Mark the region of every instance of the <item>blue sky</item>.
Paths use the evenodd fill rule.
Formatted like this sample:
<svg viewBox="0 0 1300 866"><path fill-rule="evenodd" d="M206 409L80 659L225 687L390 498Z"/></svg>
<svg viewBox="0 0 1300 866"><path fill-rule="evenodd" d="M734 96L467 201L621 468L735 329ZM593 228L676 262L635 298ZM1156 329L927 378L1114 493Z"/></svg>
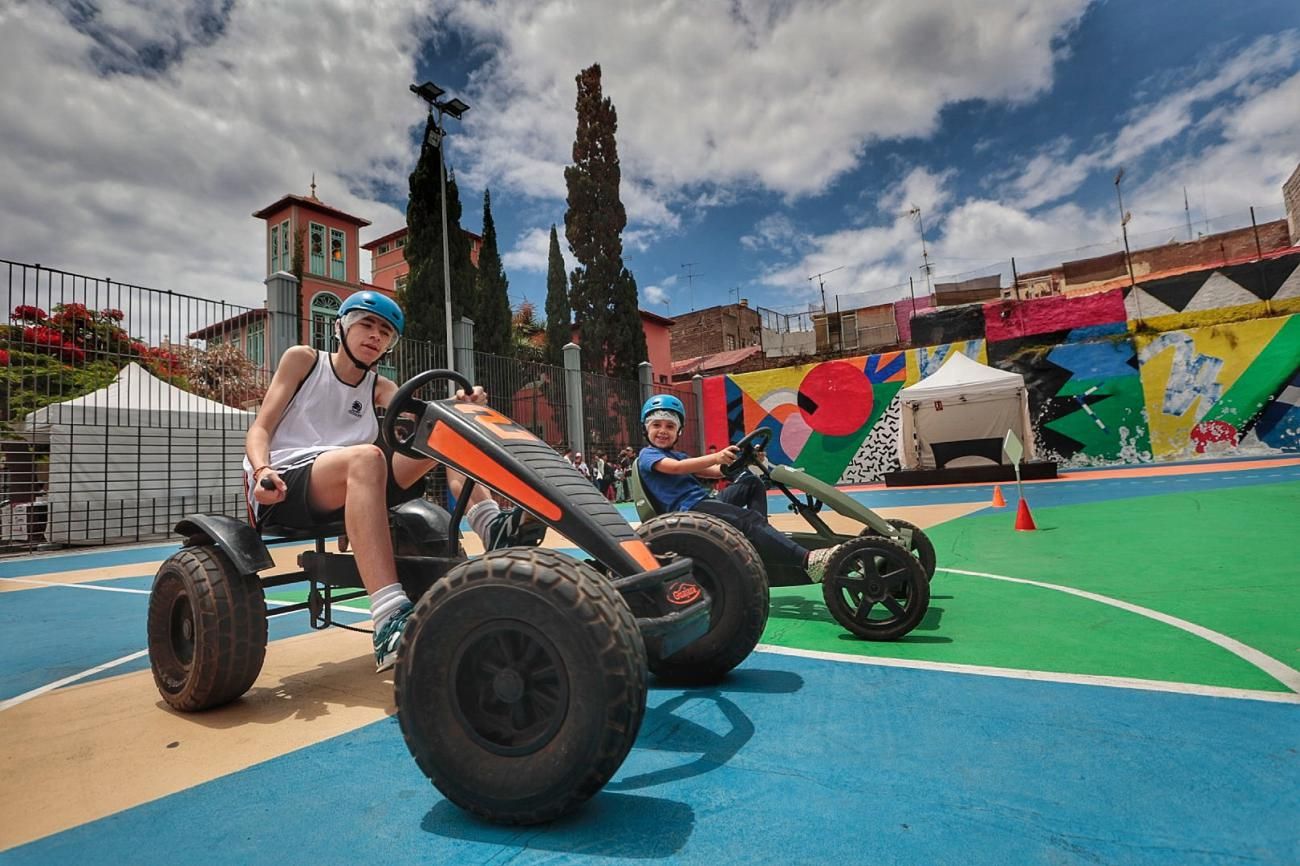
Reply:
<svg viewBox="0 0 1300 866"><path fill-rule="evenodd" d="M1011 2L594 2L231 2L227 0L41 3L0 0L0 50L10 62L0 104L0 256L249 304L261 302L262 227L248 215L287 192L305 193L313 171L323 200L373 221L365 240L400 226L424 111L406 85L431 78L473 106L449 138L449 156L461 183L467 229L479 229L483 189L488 188L514 300L544 301L547 232L564 218L564 174L574 133L574 75L594 60L603 65L605 94L616 104L628 224L624 253L650 311L674 314L735 299L785 311L821 302L813 273L824 272L829 303L860 304L906 297L908 275L924 283L918 225L906 212L919 207L935 279L1007 270L1014 255L1021 270L1118 248L1117 167L1135 246L1186 235L1185 188L1195 232L1244 222L1252 204L1262 220L1282 214L1280 185L1300 161L1300 9L1294 0L1237 3L1038 0Z"/></svg>

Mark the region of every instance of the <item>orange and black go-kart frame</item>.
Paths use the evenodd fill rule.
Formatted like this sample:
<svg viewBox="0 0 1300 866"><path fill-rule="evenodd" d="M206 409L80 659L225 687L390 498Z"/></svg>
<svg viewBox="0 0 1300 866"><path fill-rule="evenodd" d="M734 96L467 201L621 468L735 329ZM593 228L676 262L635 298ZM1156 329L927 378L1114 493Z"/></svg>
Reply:
<svg viewBox="0 0 1300 866"><path fill-rule="evenodd" d="M479 483L509 499L569 540L591 557L629 604L650 655L664 659L703 636L708 630L711 600L707 591L692 577L692 560L680 557L663 566L615 507L551 447L527 429L489 406L453 399L422 401L414 396L420 388L436 380L451 380L468 392L473 389L467 378L448 370L428 370L407 381L392 398L383 418L383 436L395 451L421 459L431 458L462 473L469 479L451 519L457 526L474 483ZM404 414L415 418L410 435L403 437L397 434L397 420Z"/></svg>

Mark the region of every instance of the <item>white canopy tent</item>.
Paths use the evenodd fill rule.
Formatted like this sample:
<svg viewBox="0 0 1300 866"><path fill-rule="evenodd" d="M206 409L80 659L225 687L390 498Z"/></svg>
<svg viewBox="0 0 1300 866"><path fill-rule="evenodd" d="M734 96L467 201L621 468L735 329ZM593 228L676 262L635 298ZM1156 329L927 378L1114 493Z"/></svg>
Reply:
<svg viewBox="0 0 1300 866"><path fill-rule="evenodd" d="M1029 415L1027 391L1023 376L984 365L955 351L938 371L898 393L902 411L899 442L899 456L903 469L930 469L1003 463L1001 446L1007 432L1012 431L1024 444L1024 460L1034 460L1034 440Z"/></svg>
<svg viewBox="0 0 1300 866"><path fill-rule="evenodd" d="M42 408L25 416L16 426L19 433L35 443L49 445L47 541L58 543L111 543L170 533L177 519L191 512L219 513L241 518L247 515L241 490L244 437L255 415L188 392L155 377L134 362L124 367L112 383L90 394Z"/></svg>

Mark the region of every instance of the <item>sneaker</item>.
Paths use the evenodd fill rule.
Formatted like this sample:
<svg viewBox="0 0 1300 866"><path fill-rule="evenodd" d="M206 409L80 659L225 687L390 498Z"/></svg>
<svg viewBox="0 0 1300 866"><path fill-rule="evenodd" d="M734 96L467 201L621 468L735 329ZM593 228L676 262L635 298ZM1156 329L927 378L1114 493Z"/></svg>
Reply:
<svg viewBox="0 0 1300 866"><path fill-rule="evenodd" d="M489 522L488 539L485 544L486 550L490 551L510 547L538 546L546 536L547 526L523 509L517 507L503 510Z"/></svg>
<svg viewBox="0 0 1300 866"><path fill-rule="evenodd" d="M485 541L485 548L489 551L516 546L517 542L517 534L525 513L522 508L503 509L489 522L488 537Z"/></svg>
<svg viewBox="0 0 1300 866"><path fill-rule="evenodd" d="M819 583L823 580L827 563L838 549L838 545L832 547L816 549L810 552L806 569L809 577L813 583Z"/></svg>
<svg viewBox="0 0 1300 866"><path fill-rule="evenodd" d="M413 606L408 606L389 618L382 628L376 631L373 636L373 641L377 672L382 672L392 667L395 663L398 649L405 626L413 610Z"/></svg>

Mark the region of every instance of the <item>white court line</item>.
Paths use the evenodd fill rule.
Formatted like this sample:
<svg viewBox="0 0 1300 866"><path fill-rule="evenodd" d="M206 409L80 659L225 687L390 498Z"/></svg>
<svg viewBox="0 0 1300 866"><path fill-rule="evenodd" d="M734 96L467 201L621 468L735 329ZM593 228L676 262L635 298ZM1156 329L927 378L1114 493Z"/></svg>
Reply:
<svg viewBox="0 0 1300 866"><path fill-rule="evenodd" d="M980 572L938 567L939 571L1034 586L1061 592L1090 600L1137 614L1174 627L1206 640L1239 657L1268 674L1293 692L1300 693L1300 672L1272 657L1239 641L1195 623L1154 610L1107 596L1057 584Z"/></svg>
<svg viewBox="0 0 1300 866"><path fill-rule="evenodd" d="M808 650L760 644L755 649L761 652L873 666L904 668L1011 679L1185 694L1200 696L1275 702L1300 705L1300 694L1243 689L1143 679L1005 668L880 657L869 657L822 651Z"/></svg>
<svg viewBox="0 0 1300 866"><path fill-rule="evenodd" d="M140 650L90 669L47 684L14 697L0 702L0 712L61 687L139 658L147 654L147 650Z"/></svg>
<svg viewBox="0 0 1300 866"><path fill-rule="evenodd" d="M148 654L148 650L144 649L104 663L87 670L66 677L0 702L0 712L26 702L63 686L68 685L130 662ZM27 580L18 578L5 578L3 579L41 586L93 590L148 595L150 591L146 590L100 586L90 583L59 583ZM360 615L368 619L371 615L369 610L340 605L333 605L332 610ZM297 603L289 601L267 600L267 606L279 607Z"/></svg>

